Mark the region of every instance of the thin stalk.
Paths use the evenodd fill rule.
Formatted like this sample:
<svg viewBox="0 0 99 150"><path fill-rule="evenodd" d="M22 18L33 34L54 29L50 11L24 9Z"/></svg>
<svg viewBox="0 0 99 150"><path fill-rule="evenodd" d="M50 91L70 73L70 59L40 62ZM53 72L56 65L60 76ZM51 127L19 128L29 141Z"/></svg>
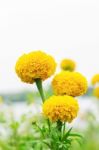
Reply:
<svg viewBox="0 0 99 150"><path fill-rule="evenodd" d="M57 122L57 127L59 132L61 132L62 128L62 123L59 119Z"/></svg>
<svg viewBox="0 0 99 150"><path fill-rule="evenodd" d="M36 79L35 82L39 92L43 103L44 103L45 99L43 88L42 84L42 80L40 79Z"/></svg>
<svg viewBox="0 0 99 150"><path fill-rule="evenodd" d="M45 97L42 84L42 80L40 79L36 79L35 82L41 97L43 104L45 100ZM49 129L49 133L50 131L50 122L48 118L47 121Z"/></svg>
<svg viewBox="0 0 99 150"><path fill-rule="evenodd" d="M44 138L45 138L45 136L41 128L35 123L36 126L39 130Z"/></svg>
<svg viewBox="0 0 99 150"><path fill-rule="evenodd" d="M50 133L51 129L50 120L48 118L47 120L49 131Z"/></svg>
<svg viewBox="0 0 99 150"><path fill-rule="evenodd" d="M65 130L65 121L63 124L63 131L62 136L64 136Z"/></svg>

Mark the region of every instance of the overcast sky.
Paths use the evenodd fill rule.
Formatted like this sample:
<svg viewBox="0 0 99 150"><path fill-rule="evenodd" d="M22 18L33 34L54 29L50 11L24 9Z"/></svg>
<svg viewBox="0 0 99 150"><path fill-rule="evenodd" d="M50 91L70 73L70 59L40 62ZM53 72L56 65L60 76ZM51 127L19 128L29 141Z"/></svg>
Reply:
<svg viewBox="0 0 99 150"><path fill-rule="evenodd" d="M78 64L77 70L81 72L90 80L90 79L94 73L99 73L99 0L0 0L0 92L6 92L17 91L33 87L20 82L15 73L14 68L17 58L24 53L34 50L40 49L54 56L57 62L66 57L74 59Z"/></svg>

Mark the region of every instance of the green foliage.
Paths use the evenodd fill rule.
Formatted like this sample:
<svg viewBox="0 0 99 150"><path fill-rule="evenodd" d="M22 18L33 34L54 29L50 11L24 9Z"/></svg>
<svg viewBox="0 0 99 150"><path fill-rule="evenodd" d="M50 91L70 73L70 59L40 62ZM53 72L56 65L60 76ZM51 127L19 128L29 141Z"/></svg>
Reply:
<svg viewBox="0 0 99 150"><path fill-rule="evenodd" d="M48 120L47 120L43 126L41 126L36 123L32 124L34 125L32 126L36 128L39 133L40 131L40 137L39 141L40 139L39 144L41 140L41 143L43 149L45 144L47 150L48 147L48 149L53 150L69 150L73 141L75 140L76 141L80 138L82 138L82 136L76 133L74 133L72 132L72 128L68 129L70 130L65 130L65 124L63 124L61 129L60 131L57 127L57 123L48 123L51 125L49 126L47 122Z"/></svg>
<svg viewBox="0 0 99 150"><path fill-rule="evenodd" d="M0 112L0 125L4 127L4 128L7 133L6 137L2 135L0 137L0 150L69 150L67 149L74 150L98 150L99 146L99 142L98 141L99 137L98 132L99 134L99 125L95 117L91 112L87 112L87 116L86 121L87 119L88 124L84 130L80 129L79 130L75 129L75 133L73 128L68 129L66 125L64 124L63 123L61 132L59 131L57 127L57 123L53 123L53 124L49 122L49 125L48 123L41 115L37 114L37 115L33 117L29 117L29 114L26 114L22 115L19 121L14 120L14 118L12 117L8 120L5 115L6 114L2 112L1 114ZM78 134L79 131L80 133L81 131L82 135Z"/></svg>
<svg viewBox="0 0 99 150"><path fill-rule="evenodd" d="M9 121L5 119L5 121L6 122L1 122L1 126L2 124L4 127L4 123L6 124L5 128L8 133L7 137L0 136L0 150L67 150L70 148L73 141L78 139L82 137L78 134L73 132L71 127L68 131L65 124L63 124L61 129L60 131L58 127L57 129L57 123L52 123L45 119L41 116L38 115L33 117L34 118L29 118L29 114L26 115L22 115L19 121L14 120L13 116ZM4 115L3 113L2 117Z"/></svg>

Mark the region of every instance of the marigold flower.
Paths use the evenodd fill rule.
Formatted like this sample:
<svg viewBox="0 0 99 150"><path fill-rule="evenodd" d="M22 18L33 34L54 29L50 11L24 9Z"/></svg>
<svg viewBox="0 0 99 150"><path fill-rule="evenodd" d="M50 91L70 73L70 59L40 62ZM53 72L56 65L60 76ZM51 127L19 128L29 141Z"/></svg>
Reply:
<svg viewBox="0 0 99 150"><path fill-rule="evenodd" d="M80 73L76 72L62 71L61 73L57 74L54 78L52 82L52 86L55 94L58 95L69 95L74 97L77 96L84 95L82 94L86 93L87 89L87 82L86 78L82 75Z"/></svg>
<svg viewBox="0 0 99 150"><path fill-rule="evenodd" d="M34 81L34 80L39 78L43 80L47 79L49 77L54 74L56 67L56 63L52 56L48 55L45 53L41 51L34 51L32 52L31 52L27 54L22 55L18 60L16 64L15 69L17 74L21 79L23 82L30 83L32 84Z"/></svg>
<svg viewBox="0 0 99 150"><path fill-rule="evenodd" d="M57 120L68 122L70 123L73 119L77 117L78 109L79 111L79 106L77 100L76 101L73 97L69 96L53 96L51 97L44 102L43 107L43 114L52 121L59 121Z"/></svg>
<svg viewBox="0 0 99 150"><path fill-rule="evenodd" d="M76 64L73 60L69 59L63 59L61 63L61 65L60 65L62 70L74 71L76 67Z"/></svg>
<svg viewBox="0 0 99 150"><path fill-rule="evenodd" d="M99 98L99 87L96 87L93 91L93 95L98 98Z"/></svg>
<svg viewBox="0 0 99 150"><path fill-rule="evenodd" d="M99 74L95 74L92 79L92 81L91 81L93 85L96 85L94 84L99 83Z"/></svg>

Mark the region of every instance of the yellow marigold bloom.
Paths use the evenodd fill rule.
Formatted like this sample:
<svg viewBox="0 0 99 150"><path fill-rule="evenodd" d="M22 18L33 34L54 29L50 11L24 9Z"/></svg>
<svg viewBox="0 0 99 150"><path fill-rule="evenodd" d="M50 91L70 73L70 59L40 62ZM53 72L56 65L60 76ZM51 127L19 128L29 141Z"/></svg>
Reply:
<svg viewBox="0 0 99 150"><path fill-rule="evenodd" d="M93 91L93 95L98 98L99 98L99 87L96 87Z"/></svg>
<svg viewBox="0 0 99 150"><path fill-rule="evenodd" d="M47 79L49 77L54 74L56 68L56 64L55 61L52 56L48 55L45 53L41 51L35 51L31 52L27 54L22 55L18 60L16 64L15 69L17 74L21 79L23 82L30 83L32 84L34 81L34 80L39 78L43 80Z"/></svg>
<svg viewBox="0 0 99 150"><path fill-rule="evenodd" d="M74 71L76 67L76 64L73 60L69 59L63 59L61 63L61 69L63 70Z"/></svg>
<svg viewBox="0 0 99 150"><path fill-rule="evenodd" d="M44 102L43 107L43 114L52 121L56 121L60 120L61 121L70 122L75 118L77 117L78 109L79 111L79 106L77 100L76 101L73 97L69 96L53 96L51 97Z"/></svg>
<svg viewBox="0 0 99 150"><path fill-rule="evenodd" d="M57 74L54 78L52 82L52 86L55 94L58 95L65 95L74 96L72 97L83 95L85 92L86 94L87 89L88 85L87 87L87 82L86 78L82 75L80 73L76 72L62 71L61 73Z"/></svg>
<svg viewBox="0 0 99 150"><path fill-rule="evenodd" d="M95 74L92 79L92 84L94 85L99 82L99 74Z"/></svg>

